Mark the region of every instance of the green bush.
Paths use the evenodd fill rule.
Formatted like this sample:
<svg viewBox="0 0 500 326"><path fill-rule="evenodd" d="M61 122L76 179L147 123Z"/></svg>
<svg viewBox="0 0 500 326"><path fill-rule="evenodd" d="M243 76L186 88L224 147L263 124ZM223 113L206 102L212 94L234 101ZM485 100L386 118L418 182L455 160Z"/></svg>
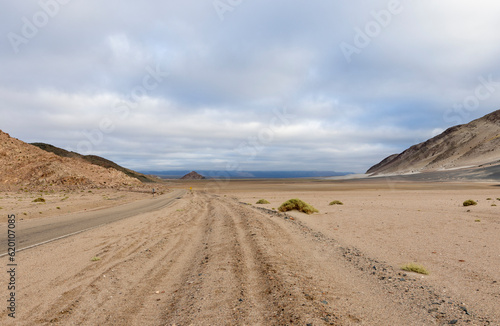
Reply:
<svg viewBox="0 0 500 326"><path fill-rule="evenodd" d="M278 209L280 212L284 212L293 210L297 210L301 212L303 212L307 214L311 214L316 212L320 212L317 209L310 205L299 199L290 199L282 204Z"/></svg>
<svg viewBox="0 0 500 326"><path fill-rule="evenodd" d="M333 201L328 204L331 205L342 205L344 204L340 201L336 200Z"/></svg>
<svg viewBox="0 0 500 326"><path fill-rule="evenodd" d="M401 267L402 270L418 273L426 275L430 274L429 273L425 267L416 263L409 263Z"/></svg>
<svg viewBox="0 0 500 326"><path fill-rule="evenodd" d="M44 198L40 197L38 199L37 197L34 201L33 199L33 202L38 202L45 203L46 201Z"/></svg>
<svg viewBox="0 0 500 326"><path fill-rule="evenodd" d="M270 204L270 202L264 199L261 199L257 201L256 204Z"/></svg>
<svg viewBox="0 0 500 326"><path fill-rule="evenodd" d="M471 199L467 200L463 202L463 206L473 206L477 205L477 202Z"/></svg>

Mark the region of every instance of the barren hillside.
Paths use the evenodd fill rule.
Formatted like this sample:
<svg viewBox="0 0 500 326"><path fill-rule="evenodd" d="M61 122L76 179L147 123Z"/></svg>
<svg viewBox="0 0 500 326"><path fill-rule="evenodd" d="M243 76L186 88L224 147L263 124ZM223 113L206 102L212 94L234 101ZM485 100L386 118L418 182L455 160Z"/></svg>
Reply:
<svg viewBox="0 0 500 326"><path fill-rule="evenodd" d="M194 171L193 171L189 173L180 178L182 180L200 180L205 179L205 177L201 175Z"/></svg>
<svg viewBox="0 0 500 326"><path fill-rule="evenodd" d="M33 187L54 186L61 185L65 186L108 187L137 186L142 184L137 179L132 178L113 168L106 168L94 165L80 158L75 158L61 157L52 153L47 152L35 146L31 145L9 136L9 134L0 131L0 182L0 187L6 188L14 186Z"/></svg>
<svg viewBox="0 0 500 326"><path fill-rule="evenodd" d="M119 165L114 162L99 156L93 155L82 155L78 153L68 151L49 144L41 143L30 143L33 145L45 151L50 152L62 157L79 158L87 161L92 164L100 166L106 168L113 168L124 173L129 176L137 179L143 182L156 182L152 178L145 175L123 167Z"/></svg>
<svg viewBox="0 0 500 326"><path fill-rule="evenodd" d="M411 147L400 154L391 155L367 171L368 174L400 174L416 172L423 172L472 166L477 166L489 164L496 164L500 163L500 109L467 124L455 126L448 129L441 134L422 143Z"/></svg>

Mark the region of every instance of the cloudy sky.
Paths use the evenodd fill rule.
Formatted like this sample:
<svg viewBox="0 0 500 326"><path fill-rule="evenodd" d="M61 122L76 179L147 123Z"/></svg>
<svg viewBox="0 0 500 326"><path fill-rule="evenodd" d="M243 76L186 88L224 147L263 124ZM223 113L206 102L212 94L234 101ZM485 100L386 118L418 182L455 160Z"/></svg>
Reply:
<svg viewBox="0 0 500 326"><path fill-rule="evenodd" d="M203 169L208 170L318 170L362 172L388 155L425 140L453 125L467 122L500 108L500 2L492 0L389 1L215 0L153 1L42 0L38 1L3 1L0 7L0 129L26 142L45 142L84 154L101 155L128 167L141 170Z"/></svg>

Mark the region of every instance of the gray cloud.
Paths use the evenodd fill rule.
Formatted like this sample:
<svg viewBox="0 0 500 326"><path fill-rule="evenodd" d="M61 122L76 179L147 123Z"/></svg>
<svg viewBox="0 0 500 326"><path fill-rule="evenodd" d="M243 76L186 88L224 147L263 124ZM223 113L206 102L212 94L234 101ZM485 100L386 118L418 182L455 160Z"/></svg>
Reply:
<svg viewBox="0 0 500 326"><path fill-rule="evenodd" d="M229 162L236 162L247 170L288 169L312 169L362 172L386 156L430 137L456 123L464 123L497 109L500 96L500 69L497 62L500 52L498 39L500 4L494 1L462 2L447 0L438 2L380 1L363 2L243 1L231 11L224 12L222 22L211 1L162 2L43 0L37 3L7 2L0 14L0 57L3 72L0 76L0 128L25 141L46 141L62 147L102 155L136 169L221 169ZM341 48L343 43L355 46L360 32L374 35L347 60ZM282 111L285 106L294 117L277 124L275 111ZM396 15L384 16L394 3L400 9ZM482 85L483 96L478 100L475 90ZM377 17L385 17L387 24L377 23ZM494 81L484 86L480 80Z"/></svg>

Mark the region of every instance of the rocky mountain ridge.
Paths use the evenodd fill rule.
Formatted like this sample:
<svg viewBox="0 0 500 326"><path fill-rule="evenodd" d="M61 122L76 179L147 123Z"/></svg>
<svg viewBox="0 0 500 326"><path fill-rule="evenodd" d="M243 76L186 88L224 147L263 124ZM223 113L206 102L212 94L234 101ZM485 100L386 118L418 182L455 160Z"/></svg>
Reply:
<svg viewBox="0 0 500 326"><path fill-rule="evenodd" d="M124 173L129 176L137 179L142 182L156 182L153 178L129 169L123 167L119 165L114 162L99 156L93 155L82 155L75 152L71 152L55 146L49 144L43 143L31 143L31 144L45 151L50 152L62 157L77 158L85 160L92 164L100 166L106 168L113 168Z"/></svg>
<svg viewBox="0 0 500 326"><path fill-rule="evenodd" d="M143 184L139 180L128 176L124 173L113 168L106 168L92 164L82 158L74 157L62 157L55 154L51 153L12 137L8 134L0 130L0 182L0 187L5 188L15 188L19 187L32 188L42 188L55 186L92 188L103 187L108 187L112 188L141 186Z"/></svg>
<svg viewBox="0 0 500 326"><path fill-rule="evenodd" d="M369 169L366 174L378 175L385 174L401 174L445 170L476 166L500 164L500 109L480 118L466 124L454 126L446 130L439 135L419 144L412 146L401 153L391 155Z"/></svg>

